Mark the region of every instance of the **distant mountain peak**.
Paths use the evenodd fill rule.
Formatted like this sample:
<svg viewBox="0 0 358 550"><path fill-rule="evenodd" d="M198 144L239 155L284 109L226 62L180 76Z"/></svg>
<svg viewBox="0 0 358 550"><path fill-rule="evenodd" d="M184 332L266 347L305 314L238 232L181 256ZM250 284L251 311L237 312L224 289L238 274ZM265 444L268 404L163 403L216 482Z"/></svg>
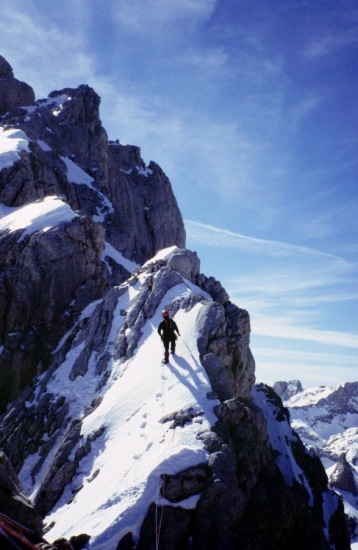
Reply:
<svg viewBox="0 0 358 550"><path fill-rule="evenodd" d="M280 396L283 402L289 399L294 395L295 395L303 390L301 382L298 380L292 380L288 382L282 381L275 382L273 386L274 391Z"/></svg>

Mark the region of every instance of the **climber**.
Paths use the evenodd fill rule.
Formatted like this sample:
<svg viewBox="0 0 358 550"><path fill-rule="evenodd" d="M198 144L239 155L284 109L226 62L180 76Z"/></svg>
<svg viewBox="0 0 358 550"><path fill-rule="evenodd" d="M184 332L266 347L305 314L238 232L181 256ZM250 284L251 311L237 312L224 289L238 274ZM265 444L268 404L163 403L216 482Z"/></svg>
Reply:
<svg viewBox="0 0 358 550"><path fill-rule="evenodd" d="M174 354L176 345L177 335L180 336L179 330L175 321L169 317L169 310L163 310L162 314L163 318L158 328L158 332L164 345L165 353L164 358L164 362L168 364L169 358L169 348L170 346L171 353Z"/></svg>

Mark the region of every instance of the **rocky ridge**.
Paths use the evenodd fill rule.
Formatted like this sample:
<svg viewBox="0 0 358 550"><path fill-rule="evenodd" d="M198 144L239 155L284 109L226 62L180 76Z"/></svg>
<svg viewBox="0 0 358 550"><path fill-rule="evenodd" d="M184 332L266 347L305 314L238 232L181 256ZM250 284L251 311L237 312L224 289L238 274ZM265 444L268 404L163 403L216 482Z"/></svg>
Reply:
<svg viewBox="0 0 358 550"><path fill-rule="evenodd" d="M287 411L271 388L255 385L255 364L249 346L250 322L248 313L230 302L229 297L219 282L200 273L198 254L185 249L185 229L170 183L157 163L143 164L139 148L109 141L99 119L99 97L90 87L84 86L52 92L48 98L19 106L16 96L0 120L5 156L0 162L0 200L2 212L0 242L1 273L0 280L1 341L0 374L2 405L0 449L14 481L11 491L16 501L22 490L16 480L16 473L31 494L32 506L23 494L24 506L32 508L28 519L14 509L13 518L41 530L43 517L52 541L64 520L63 533L74 528L72 522L81 501L94 502L85 495L98 485L112 457L96 469L97 457L108 453L127 403L115 400L106 416L111 389L132 400L121 381L129 380L131 370L139 369L144 378L140 386L153 384L147 352L163 305L187 323L196 343L183 341L176 371L166 375L189 392L190 407L174 406L174 410L159 419L168 440L170 430L190 448L191 463L183 467L174 449L161 466L159 490L163 500L150 491L150 479L158 476L156 468L147 481L149 503L143 515L135 513L141 530L129 529L118 514L102 532L90 531L80 540L91 548L153 549L159 533L154 518L161 515L160 548L177 550L257 549L349 549L349 543L342 502L328 487L326 474L318 458L307 451L290 427ZM115 493L108 493L101 511L121 502ZM23 208L35 208L31 224L23 224ZM155 446L153 441L145 447L146 457ZM58 205L63 218L53 221ZM52 207L48 213L44 223L43 205ZM129 414L128 422L138 414L135 410ZM118 411L117 424L109 420Z"/></svg>

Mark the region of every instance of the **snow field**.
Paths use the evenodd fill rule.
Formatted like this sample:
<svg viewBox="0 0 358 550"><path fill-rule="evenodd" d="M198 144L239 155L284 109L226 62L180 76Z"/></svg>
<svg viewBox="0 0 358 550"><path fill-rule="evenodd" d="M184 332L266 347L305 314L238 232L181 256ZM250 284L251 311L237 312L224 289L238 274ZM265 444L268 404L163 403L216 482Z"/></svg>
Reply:
<svg viewBox="0 0 358 550"><path fill-rule="evenodd" d="M29 141L26 135L22 130L14 129L9 129L5 130L4 127L0 127L0 170L8 168L14 164L20 157L21 151L29 151L28 145Z"/></svg>
<svg viewBox="0 0 358 550"><path fill-rule="evenodd" d="M208 400L206 395L211 389L207 376L200 363L196 343L198 335L195 326L197 314L202 305L198 304L189 312L179 310L175 316L181 335L177 340L176 356L170 356L170 363L166 365L161 364L164 350L157 331L163 309L167 307L173 299L191 292L190 285L183 283L168 291L153 318L148 320L142 330L143 334L133 357L125 362L113 362L112 372L100 405L90 414L83 419L82 430L83 441L97 430L105 428L103 434L92 442L91 453L81 460L80 469L53 511L46 519L46 525L56 522L46 535L47 540L52 541L60 537L69 537L85 532L91 535L90 548L111 550L115 548L120 538L130 531L137 537L141 525L151 501L160 504L168 502L160 496L161 473L174 474L205 461L208 457L196 435L209 428L216 420L213 410L218 401ZM81 406L85 410L85 404L93 399L94 392L93 371L71 382L67 378L76 357L68 357L65 364L57 370L52 389L73 397L76 402L82 393ZM164 416L189 407L204 413L182 428L170 429L171 422L161 422ZM129 287L128 293L119 298L110 338L112 344L123 320L119 312L128 307L129 301L140 287L140 282L136 288ZM185 507L194 507L198 497L194 496L178 504ZM72 488L83 485L73 498ZM78 414L78 406L73 403L74 411Z"/></svg>

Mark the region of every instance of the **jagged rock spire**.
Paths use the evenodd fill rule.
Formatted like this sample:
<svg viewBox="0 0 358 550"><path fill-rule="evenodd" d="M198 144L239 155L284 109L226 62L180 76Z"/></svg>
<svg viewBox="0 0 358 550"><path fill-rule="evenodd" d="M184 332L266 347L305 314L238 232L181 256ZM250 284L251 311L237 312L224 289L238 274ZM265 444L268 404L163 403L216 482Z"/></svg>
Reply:
<svg viewBox="0 0 358 550"><path fill-rule="evenodd" d="M1 116L15 108L15 107L28 105L32 104L35 100L34 90L27 84L16 79L14 76L12 67L4 57L0 55L0 116Z"/></svg>
<svg viewBox="0 0 358 550"><path fill-rule="evenodd" d="M11 66L6 60L3 56L0 55L0 78L14 78L13 70Z"/></svg>

